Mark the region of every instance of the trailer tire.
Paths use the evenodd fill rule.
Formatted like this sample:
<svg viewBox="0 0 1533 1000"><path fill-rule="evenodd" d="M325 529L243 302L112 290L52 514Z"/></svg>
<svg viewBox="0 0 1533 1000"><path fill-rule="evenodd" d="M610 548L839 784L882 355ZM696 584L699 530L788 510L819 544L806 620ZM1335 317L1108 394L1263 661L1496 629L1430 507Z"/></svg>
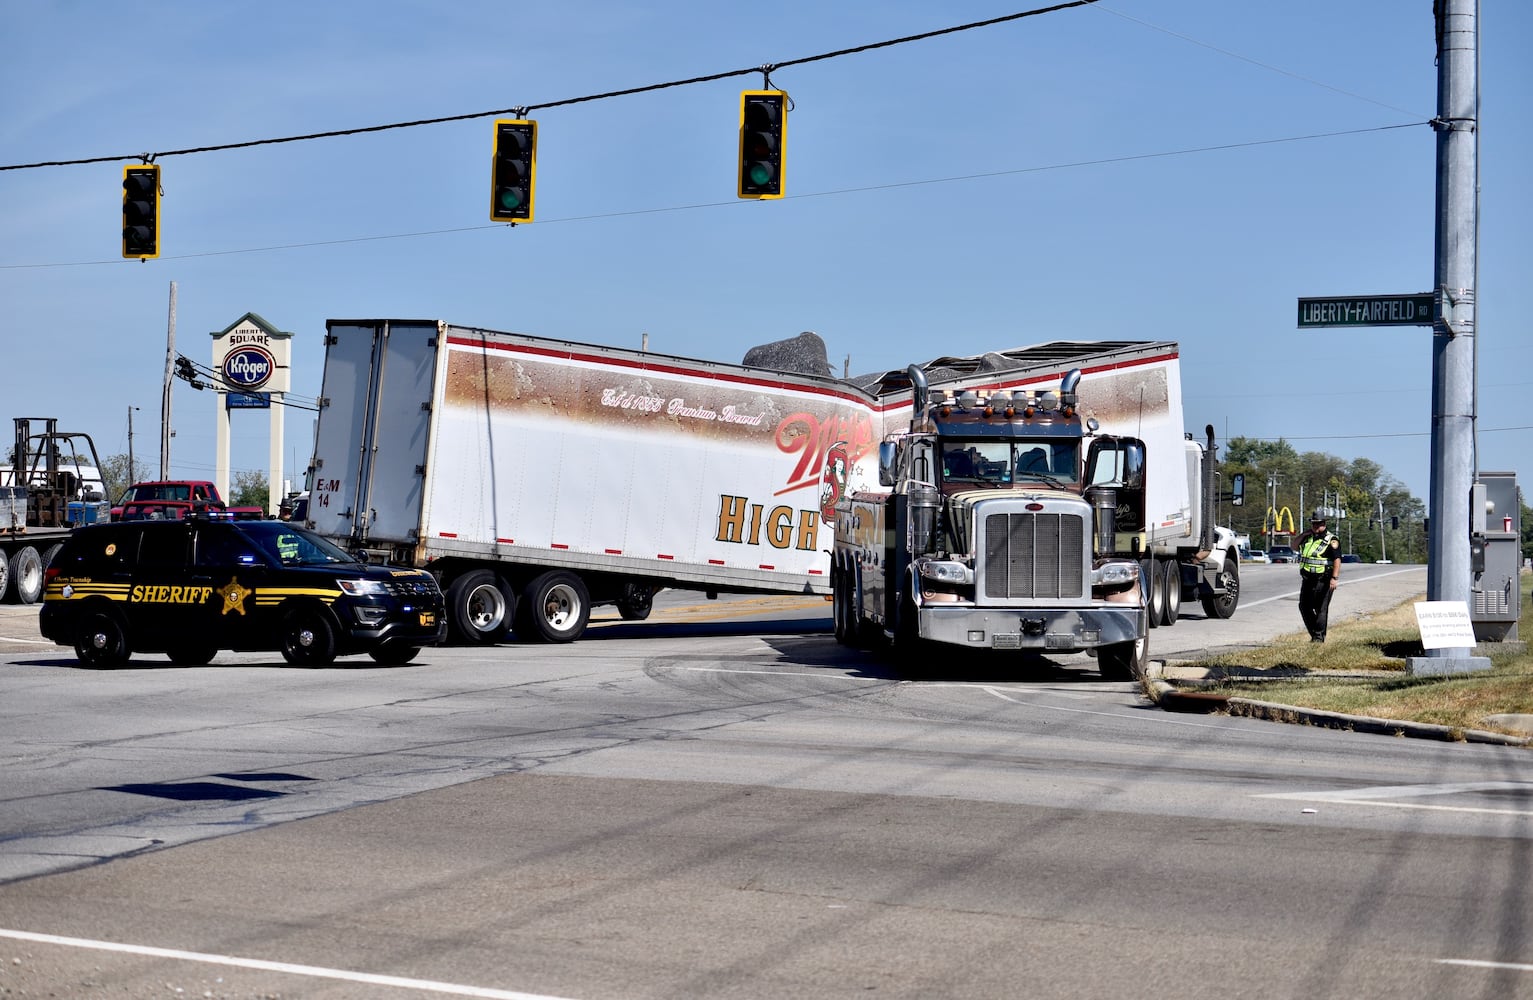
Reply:
<svg viewBox="0 0 1533 1000"><path fill-rule="evenodd" d="M167 655L172 663L179 666L203 666L209 664L216 656L218 652L217 647L189 643L175 646L167 650Z"/></svg>
<svg viewBox="0 0 1533 1000"><path fill-rule="evenodd" d="M1104 679L1117 681L1141 679L1148 671L1148 637L1139 639L1127 641L1098 647L1097 652L1098 671Z"/></svg>
<svg viewBox="0 0 1533 1000"><path fill-rule="evenodd" d="M850 577L846 570L833 567L832 577L833 634L838 644L852 645L852 631L850 625L851 606L850 593Z"/></svg>
<svg viewBox="0 0 1533 1000"><path fill-rule="evenodd" d="M651 585L630 582L624 585L622 595L617 599L616 606L622 619L632 621L646 620L651 614L655 588Z"/></svg>
<svg viewBox="0 0 1533 1000"><path fill-rule="evenodd" d="M1182 596L1181 563L1174 559L1163 560L1164 573L1162 625L1173 626L1178 620Z"/></svg>
<svg viewBox="0 0 1533 1000"><path fill-rule="evenodd" d="M499 575L489 569L478 569L466 573L453 580L447 591L449 626L454 639L465 644L490 645L503 641L511 629L515 615L516 601L514 591Z"/></svg>
<svg viewBox="0 0 1533 1000"><path fill-rule="evenodd" d="M1162 622L1165 611L1165 585L1161 561L1150 555L1141 560L1144 581L1148 587L1147 600L1148 623L1151 628L1158 627Z"/></svg>
<svg viewBox="0 0 1533 1000"><path fill-rule="evenodd" d="M411 662L419 654L421 647L395 641L391 641L369 651L369 655L376 663L386 666L399 666Z"/></svg>
<svg viewBox="0 0 1533 1000"><path fill-rule="evenodd" d="M581 637L589 620L590 602L588 589L579 576L569 571L553 570L540 575L529 583L522 594L518 633L525 639L553 643L568 643Z"/></svg>
<svg viewBox="0 0 1533 1000"><path fill-rule="evenodd" d="M10 595L10 558L7 552L0 550L0 599L8 599Z"/></svg>
<svg viewBox="0 0 1533 1000"><path fill-rule="evenodd" d="M1224 561L1225 592L1221 595L1217 595L1210 591L1202 595L1201 602L1207 618L1228 619L1233 616L1238 605L1240 590L1238 571L1238 561L1227 555Z"/></svg>
<svg viewBox="0 0 1533 1000"><path fill-rule="evenodd" d="M11 581L15 598L20 604L29 605L36 603L44 590L44 571L43 560L37 549L31 546L25 546L16 552L11 561Z"/></svg>
<svg viewBox="0 0 1533 1000"><path fill-rule="evenodd" d="M81 663L93 668L112 668L126 664L132 655L124 623L115 612L105 608L87 612L80 620L74 647L77 658Z"/></svg>

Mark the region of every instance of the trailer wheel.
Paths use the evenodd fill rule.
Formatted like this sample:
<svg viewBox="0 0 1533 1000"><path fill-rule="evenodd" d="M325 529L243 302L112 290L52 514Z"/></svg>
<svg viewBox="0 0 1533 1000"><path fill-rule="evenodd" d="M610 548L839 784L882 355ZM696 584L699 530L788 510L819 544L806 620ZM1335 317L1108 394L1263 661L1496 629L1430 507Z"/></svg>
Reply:
<svg viewBox="0 0 1533 1000"><path fill-rule="evenodd" d="M172 663L179 666L200 666L208 664L216 657L218 650L215 646L203 645L192 643L178 645L167 650L167 655Z"/></svg>
<svg viewBox="0 0 1533 1000"><path fill-rule="evenodd" d="M499 575L490 570L480 569L463 574L450 584L447 595L449 624L454 639L467 644L488 645L503 641L511 629L516 603L514 593Z"/></svg>
<svg viewBox="0 0 1533 1000"><path fill-rule="evenodd" d="M653 596L656 588L650 585L630 582L624 585L623 592L616 603L621 618L625 620L646 620L652 611Z"/></svg>
<svg viewBox="0 0 1533 1000"><path fill-rule="evenodd" d="M1148 621L1151 628L1157 627L1162 623L1165 612L1166 601L1165 597L1166 591L1162 563L1151 556L1147 556L1140 561L1144 579L1148 587L1147 601Z"/></svg>
<svg viewBox="0 0 1533 1000"><path fill-rule="evenodd" d="M35 547L27 546L17 551L11 561L11 579L15 597L20 604L30 605L36 603L42 593L44 585L44 570L42 558Z"/></svg>
<svg viewBox="0 0 1533 1000"><path fill-rule="evenodd" d="M1146 673L1148 668L1148 637L1102 646L1097 648L1097 663L1099 672L1104 679L1117 681L1141 679Z"/></svg>
<svg viewBox="0 0 1533 1000"><path fill-rule="evenodd" d="M76 656L81 663L94 668L110 668L123 665L130 659L131 651L123 623L114 612L107 610L98 610L87 613L80 621L75 644Z"/></svg>
<svg viewBox="0 0 1533 1000"><path fill-rule="evenodd" d="M1211 592L1203 594L1201 601L1205 613L1209 618L1228 619L1233 616L1238 605L1240 589L1238 574L1238 563L1233 557L1225 556L1223 577L1226 591L1220 596Z"/></svg>
<svg viewBox="0 0 1533 1000"><path fill-rule="evenodd" d="M541 642L564 643L576 640L582 635L588 622L590 605L589 594L585 584L575 573L555 569L538 576L528 584L522 595L521 609L522 615L519 631L523 638Z"/></svg>
<svg viewBox="0 0 1533 1000"><path fill-rule="evenodd" d="M848 627L848 617L849 605L847 581L849 576L846 571L833 566L831 587L832 591L833 633L837 644L850 645L850 631Z"/></svg>
<svg viewBox="0 0 1533 1000"><path fill-rule="evenodd" d="M1162 625L1173 626L1178 620L1182 595L1181 564L1175 559L1163 560L1164 573Z"/></svg>
<svg viewBox="0 0 1533 1000"><path fill-rule="evenodd" d="M9 597L10 583L10 558L8 554L0 549L0 599L4 599Z"/></svg>
<svg viewBox="0 0 1533 1000"><path fill-rule="evenodd" d="M411 662L420 653L420 647L395 641L386 643L369 652L370 657L378 664L386 666L398 666Z"/></svg>

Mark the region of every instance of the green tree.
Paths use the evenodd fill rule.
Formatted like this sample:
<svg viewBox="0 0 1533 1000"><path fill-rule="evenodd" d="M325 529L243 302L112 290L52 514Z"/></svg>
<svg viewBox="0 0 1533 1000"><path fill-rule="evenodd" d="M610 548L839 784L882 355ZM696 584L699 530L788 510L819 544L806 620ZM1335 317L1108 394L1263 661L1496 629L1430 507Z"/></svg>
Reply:
<svg viewBox="0 0 1533 1000"><path fill-rule="evenodd" d="M228 503L232 506L256 506L265 509L269 506L269 489L266 474L257 470L237 470L232 481Z"/></svg>
<svg viewBox="0 0 1533 1000"><path fill-rule="evenodd" d="M101 477L106 493L106 499L115 503L128 488L135 483L151 480L151 474L147 467L135 457L132 470L129 468L128 457L125 453L104 457L100 469Z"/></svg>
<svg viewBox="0 0 1533 1000"><path fill-rule="evenodd" d="M1533 557L1533 509L1524 502L1521 487L1518 487L1521 528L1521 556L1524 561Z"/></svg>
<svg viewBox="0 0 1533 1000"><path fill-rule="evenodd" d="M1261 548L1268 543L1267 530L1276 530L1275 512L1291 512L1298 531L1306 528L1310 510L1330 503L1344 512L1330 526L1342 541L1344 548L1370 562L1386 556L1395 562L1424 562L1426 558L1425 505L1374 461L1362 457L1349 462L1323 452L1298 452L1286 440L1266 441L1235 436L1221 450L1221 473L1226 491L1234 474L1245 475L1245 500L1241 507L1225 504L1220 508L1219 521L1238 533L1250 535L1253 547ZM1384 522L1377 520L1382 506ZM1525 520L1525 531L1533 531Z"/></svg>

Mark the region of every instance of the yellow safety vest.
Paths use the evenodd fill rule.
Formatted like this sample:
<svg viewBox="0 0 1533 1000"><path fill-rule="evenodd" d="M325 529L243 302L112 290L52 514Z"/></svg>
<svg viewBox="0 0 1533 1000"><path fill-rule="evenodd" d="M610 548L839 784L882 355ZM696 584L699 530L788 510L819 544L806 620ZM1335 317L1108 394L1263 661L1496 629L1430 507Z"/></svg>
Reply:
<svg viewBox="0 0 1533 1000"><path fill-rule="evenodd" d="M1330 571L1330 560L1326 556L1332 545L1334 537L1328 532L1322 536L1312 536L1303 543L1300 550L1300 568L1303 573L1325 574Z"/></svg>

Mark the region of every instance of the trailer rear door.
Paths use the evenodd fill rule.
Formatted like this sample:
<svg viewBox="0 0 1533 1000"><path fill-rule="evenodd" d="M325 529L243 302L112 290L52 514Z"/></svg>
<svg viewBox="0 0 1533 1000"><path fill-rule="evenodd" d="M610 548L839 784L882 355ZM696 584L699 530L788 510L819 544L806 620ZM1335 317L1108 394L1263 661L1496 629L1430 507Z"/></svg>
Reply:
<svg viewBox="0 0 1533 1000"><path fill-rule="evenodd" d="M316 431L314 487L311 491L309 518L323 535L367 545L414 544L418 539L429 454L431 409L439 337L439 325L430 321L330 321L328 330L320 414Z"/></svg>

